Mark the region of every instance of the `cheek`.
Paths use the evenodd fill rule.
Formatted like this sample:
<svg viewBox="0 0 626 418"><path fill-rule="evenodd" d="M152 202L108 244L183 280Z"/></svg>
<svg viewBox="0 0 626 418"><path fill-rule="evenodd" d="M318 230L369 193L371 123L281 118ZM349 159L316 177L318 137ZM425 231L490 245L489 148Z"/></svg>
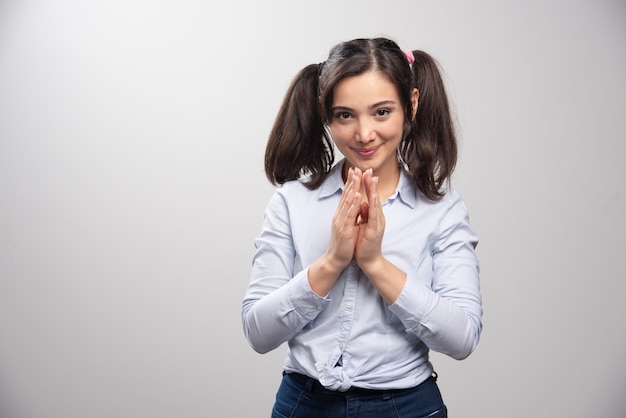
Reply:
<svg viewBox="0 0 626 418"><path fill-rule="evenodd" d="M379 128L378 131L379 136L388 141L393 141L402 138L403 132L403 123L395 123L393 124L389 124Z"/></svg>
<svg viewBox="0 0 626 418"><path fill-rule="evenodd" d="M350 128L345 126L338 125L336 126L331 126L330 128L333 139L338 146L342 144L342 143L346 143L350 141L352 137L352 132Z"/></svg>

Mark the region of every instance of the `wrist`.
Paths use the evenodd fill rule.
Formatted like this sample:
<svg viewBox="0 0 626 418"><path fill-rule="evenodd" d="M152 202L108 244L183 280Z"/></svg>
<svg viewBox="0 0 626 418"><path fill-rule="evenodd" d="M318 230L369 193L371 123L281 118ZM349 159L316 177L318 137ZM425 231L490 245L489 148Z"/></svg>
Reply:
<svg viewBox="0 0 626 418"><path fill-rule="evenodd" d="M326 297L334 285L341 272L343 269L340 264L338 264L328 257L322 256L309 267L308 278L311 289L321 297Z"/></svg>
<svg viewBox="0 0 626 418"><path fill-rule="evenodd" d="M376 259L362 265L361 269L383 298L388 305L392 305L397 299L405 285L407 277L406 273L390 262L381 255Z"/></svg>
<svg viewBox="0 0 626 418"><path fill-rule="evenodd" d="M359 265L360 268L366 276L371 277L377 277L385 271L387 261L382 255L366 262L360 262Z"/></svg>
<svg viewBox="0 0 626 418"><path fill-rule="evenodd" d="M316 263L318 264L318 268L324 275L338 277L342 271L346 268L350 261L346 262L342 262L331 256L326 253L320 257Z"/></svg>

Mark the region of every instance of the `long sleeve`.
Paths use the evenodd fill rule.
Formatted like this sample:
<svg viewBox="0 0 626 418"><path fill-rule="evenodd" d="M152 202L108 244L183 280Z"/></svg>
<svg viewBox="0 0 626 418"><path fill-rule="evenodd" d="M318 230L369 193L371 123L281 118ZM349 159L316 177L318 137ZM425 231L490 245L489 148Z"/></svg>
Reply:
<svg viewBox="0 0 626 418"><path fill-rule="evenodd" d="M408 279L404 290L396 302L389 309L405 323L407 332L414 334L431 349L445 354L456 359L463 359L473 351L478 343L482 329L482 305L479 281L479 266L475 253L477 238L469 224L468 215L465 205L458 195L449 192L447 209L441 218L429 254L432 259L432 269L421 271Z"/></svg>
<svg viewBox="0 0 626 418"><path fill-rule="evenodd" d="M249 343L255 351L262 353L270 351L287 341L317 316L328 301L315 294L310 287L307 277L307 268L295 268L295 249L292 239L288 208L281 189L274 194L267 207L260 236L255 240L256 250L253 261L250 283L243 301L242 318L244 333Z"/></svg>

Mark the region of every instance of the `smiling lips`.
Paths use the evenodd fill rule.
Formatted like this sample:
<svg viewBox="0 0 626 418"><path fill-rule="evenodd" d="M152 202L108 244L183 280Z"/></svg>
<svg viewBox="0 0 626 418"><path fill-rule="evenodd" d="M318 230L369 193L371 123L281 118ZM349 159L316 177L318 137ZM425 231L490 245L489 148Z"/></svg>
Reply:
<svg viewBox="0 0 626 418"><path fill-rule="evenodd" d="M356 151L359 155L360 157L365 158L369 158L373 156L376 152L378 148L379 147L371 147L369 148L357 149Z"/></svg>

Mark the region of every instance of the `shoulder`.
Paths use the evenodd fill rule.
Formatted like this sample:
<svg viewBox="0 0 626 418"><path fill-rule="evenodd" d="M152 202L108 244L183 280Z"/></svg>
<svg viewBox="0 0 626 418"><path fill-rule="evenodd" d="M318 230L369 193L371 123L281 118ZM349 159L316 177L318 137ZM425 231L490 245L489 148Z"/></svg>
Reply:
<svg viewBox="0 0 626 418"><path fill-rule="evenodd" d="M269 202L269 207L274 210L288 210L301 208L311 203L320 192L317 190L311 190L307 188L304 180L293 180L277 186Z"/></svg>
<svg viewBox="0 0 626 418"><path fill-rule="evenodd" d="M286 196L290 196L308 194L312 193L312 191L306 187L306 183L307 179L301 179L297 180L292 180L285 183L277 187L275 192L279 195Z"/></svg>
<svg viewBox="0 0 626 418"><path fill-rule="evenodd" d="M464 206L464 201L462 196L460 192L456 190L450 189L442 189L443 195L442 199L441 199L444 204L452 206L452 205L459 204L463 204Z"/></svg>
<svg viewBox="0 0 626 418"><path fill-rule="evenodd" d="M292 180L283 184L276 189L276 192L284 196L305 196L309 197L314 196L320 198L331 196L342 189L343 185L341 174L341 169L340 164L336 164L330 171L323 182L318 188L312 189L306 185L311 181L311 177L307 176L297 180Z"/></svg>
<svg viewBox="0 0 626 418"><path fill-rule="evenodd" d="M444 194L440 201L441 206L445 212L452 215L456 215L457 217L466 218L468 215L468 210L466 206L465 202L460 192L450 189L444 189Z"/></svg>
<svg viewBox="0 0 626 418"><path fill-rule="evenodd" d="M462 195L458 191L450 189L442 189L443 196L437 200L433 200L426 198L423 194L418 192L417 210L429 218L441 228L445 228L455 224L469 224L469 212L463 199Z"/></svg>
<svg viewBox="0 0 626 418"><path fill-rule="evenodd" d="M437 200L433 200L428 198L420 191L416 188L417 199L420 205L435 207L439 209L444 209L449 208L456 205L460 205L465 206L464 201L461 195L458 191L452 189L444 188L440 189L441 198Z"/></svg>
<svg viewBox="0 0 626 418"><path fill-rule="evenodd" d="M473 242L474 247L478 240L475 232L470 225L469 212L467 207L460 193L454 190L447 190L440 201L441 206L440 230L446 233L463 236L466 241Z"/></svg>

